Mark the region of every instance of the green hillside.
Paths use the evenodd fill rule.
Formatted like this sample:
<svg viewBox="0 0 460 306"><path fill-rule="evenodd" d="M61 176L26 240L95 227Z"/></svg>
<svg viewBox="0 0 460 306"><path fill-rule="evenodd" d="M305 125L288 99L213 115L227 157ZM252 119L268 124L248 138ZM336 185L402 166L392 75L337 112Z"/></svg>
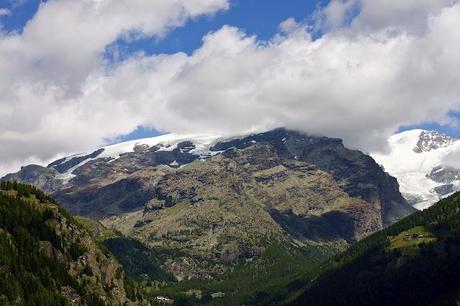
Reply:
<svg viewBox="0 0 460 306"><path fill-rule="evenodd" d="M135 292L130 282L124 275L122 267L102 249L80 225L51 199L42 192L30 186L2 181L0 187L0 305L124 305L131 302L127 295L134 299Z"/></svg>
<svg viewBox="0 0 460 306"><path fill-rule="evenodd" d="M339 255L321 267L320 275L299 298L291 303L297 305L455 305L459 305L460 297L460 192L450 197L441 201L434 206L424 211L418 212L391 226L357 243L344 253Z"/></svg>

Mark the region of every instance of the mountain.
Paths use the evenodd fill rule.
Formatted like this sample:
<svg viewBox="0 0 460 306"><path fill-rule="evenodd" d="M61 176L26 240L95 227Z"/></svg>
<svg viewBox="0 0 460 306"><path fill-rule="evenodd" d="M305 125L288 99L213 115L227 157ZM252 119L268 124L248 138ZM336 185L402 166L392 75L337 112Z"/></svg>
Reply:
<svg viewBox="0 0 460 306"><path fill-rule="evenodd" d="M414 214L379 232L357 243L344 253L337 256L332 260L322 265L318 275L299 298L290 303L294 305L357 305L459 305L460 301L460 193L456 193L428 209Z"/></svg>
<svg viewBox="0 0 460 306"><path fill-rule="evenodd" d="M432 205L441 198L451 195L456 191L460 190L460 169L450 166L449 159L460 157L460 141L435 131L415 130L410 130L391 136L388 141L390 148L389 152L385 154L379 153L372 153L371 156L380 164L393 176L397 178L404 196L416 209L424 209Z"/></svg>
<svg viewBox="0 0 460 306"><path fill-rule="evenodd" d="M200 136L192 135L184 136L171 134L157 137L132 141L101 148L92 152L75 155L60 159L45 167L34 165L25 166L18 173L6 175L3 179L31 184L60 200L71 213L100 219L138 210L145 207L150 200L155 197L156 186L168 172L180 172L186 166L195 161L208 162L215 156L221 155L233 149L242 149L265 143L272 147L274 152L280 159L309 163L332 175L342 189L352 197L360 197L364 200L381 206L382 223L390 224L393 220L392 214L399 216L399 209L406 209L404 199L400 196L396 180L383 172L373 160L360 152L346 149L341 140L306 135L283 129L278 129L270 132L229 139L214 136ZM256 160L257 164L263 160Z"/></svg>
<svg viewBox="0 0 460 306"><path fill-rule="evenodd" d="M140 305L140 302L134 302L136 293L131 281L125 277L123 269L113 257L107 253L106 249L101 247L86 230L51 199L42 192L30 186L8 182L1 182L0 189L0 305Z"/></svg>
<svg viewBox="0 0 460 306"><path fill-rule="evenodd" d="M160 296L167 295L178 299L195 296L202 302L207 298L220 298L231 304L242 304L258 295L275 294L274 287L290 283L332 255L376 231L415 211L401 195L397 181L383 170L372 158L358 151L347 149L341 140L308 135L284 129L277 129L269 132L226 139L213 136L185 136L169 135L124 143L61 159L45 167L33 165L23 167L20 172L6 176L5 179L26 182L44 189L57 199L73 214L96 219L108 229L119 233L118 237L101 241L129 267L132 276L146 285L150 294ZM143 253L154 265L146 263L147 274L132 265L133 258L141 258Z"/></svg>
<svg viewBox="0 0 460 306"><path fill-rule="evenodd" d="M221 152L212 152L208 149L217 138L213 136L184 136L171 134L162 136L126 142L101 148L94 151L66 157L53 162L46 167L35 165L29 165L24 167L17 173L5 176L5 180L16 181L31 184L52 195L62 203L74 215L88 216L99 219L141 209L153 196L156 184L164 174L161 166L167 170L177 169L196 160L203 160Z"/></svg>

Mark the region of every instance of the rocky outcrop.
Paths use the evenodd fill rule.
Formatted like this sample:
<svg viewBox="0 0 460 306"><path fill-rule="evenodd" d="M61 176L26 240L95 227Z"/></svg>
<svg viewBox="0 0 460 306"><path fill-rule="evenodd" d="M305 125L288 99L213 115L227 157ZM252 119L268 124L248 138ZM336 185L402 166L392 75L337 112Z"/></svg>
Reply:
<svg viewBox="0 0 460 306"><path fill-rule="evenodd" d="M442 166L438 166L434 168L433 168L430 173L425 176L435 182L445 184L449 184L454 182L460 180L460 170L452 167Z"/></svg>
<svg viewBox="0 0 460 306"><path fill-rule="evenodd" d="M29 165L21 168L21 169L18 173L10 174L6 175L2 180L13 181L17 181L26 184L30 184L44 191L49 194L52 194L63 188L63 181L58 178L59 172L52 168L48 168L37 165Z"/></svg>
<svg viewBox="0 0 460 306"><path fill-rule="evenodd" d="M70 169L74 167L87 160L93 159L97 157L103 152L104 152L104 149L99 149L92 153L87 155L76 157L64 158L56 161L47 166L50 168L54 169L60 173L64 173Z"/></svg>
<svg viewBox="0 0 460 306"><path fill-rule="evenodd" d="M420 135L417 143L413 150L416 153L428 152L434 150L436 150L443 147L447 147L454 143L456 140L444 134L439 133L435 131L422 131Z"/></svg>

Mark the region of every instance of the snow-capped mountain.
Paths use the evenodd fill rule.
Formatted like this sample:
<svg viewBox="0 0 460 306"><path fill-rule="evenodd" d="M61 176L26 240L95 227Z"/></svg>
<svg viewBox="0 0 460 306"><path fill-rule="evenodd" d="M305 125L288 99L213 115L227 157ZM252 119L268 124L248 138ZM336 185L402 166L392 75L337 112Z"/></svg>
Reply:
<svg viewBox="0 0 460 306"><path fill-rule="evenodd" d="M59 178L66 183L75 176L74 171L91 161L99 159L105 159L112 162L120 158L120 156L130 153L136 152L140 153L145 151L160 152L169 152L186 154L202 159L212 156L220 152L210 150L211 146L222 137L211 135L189 135L167 134L160 136L134 140L103 147L93 152L82 153L63 158L51 163L48 167L56 170L60 173ZM192 161L183 162L175 159L169 162L164 163L173 167L177 167Z"/></svg>
<svg viewBox="0 0 460 306"><path fill-rule="evenodd" d="M131 141L100 148L94 151L58 159L47 166L33 165L24 166L19 172L7 175L3 179L31 184L52 195L64 204L72 213L99 218L127 213L142 209L153 203L151 200L158 195L158 184L175 176L184 174L190 169L208 167L212 170L215 162L228 159L237 159L236 163L248 166L252 166L271 171L283 178L285 174L279 174L280 169L299 168L302 163L307 163L301 167L307 176L311 167L331 174L341 190L353 197L363 198L370 203L371 207L377 206L382 224L390 224L400 217L411 213L412 209L400 194L396 179L383 172L374 160L361 152L346 149L340 139L312 136L284 129L278 129L264 133L227 137L204 135L170 135ZM189 183L197 184L206 181L206 177L193 177ZM180 197L195 193L195 187L189 189L180 191ZM236 155L237 151L249 155L242 160ZM169 194L163 199L169 202ZM224 170L221 177L226 178ZM207 188L214 184L205 184ZM268 156L267 149L273 156ZM196 200L192 195L192 202Z"/></svg>
<svg viewBox="0 0 460 306"><path fill-rule="evenodd" d="M403 132L392 136L388 140L390 148L389 152L384 154L380 153L371 153L371 156L380 164L384 167L387 172L398 179L402 193L413 206L418 209L424 209L430 206L438 200L451 194L456 191L460 190L460 170L453 166L452 161L456 159L460 160L460 141L435 131L429 131L417 129Z"/></svg>

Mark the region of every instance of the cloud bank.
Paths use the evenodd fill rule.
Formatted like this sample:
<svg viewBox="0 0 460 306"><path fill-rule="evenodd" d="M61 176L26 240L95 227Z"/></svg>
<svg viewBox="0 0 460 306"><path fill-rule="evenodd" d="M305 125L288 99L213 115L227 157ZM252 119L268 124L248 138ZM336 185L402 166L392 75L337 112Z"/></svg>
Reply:
<svg viewBox="0 0 460 306"><path fill-rule="evenodd" d="M172 1L132 0L121 1L99 0L55 0L44 3L22 33L0 35L0 121L0 172L8 170L27 159L47 160L59 153L85 150L100 144L104 139L128 133L141 124L171 132L231 134L283 126L317 134L343 138L348 145L366 150L381 148L386 138L401 126L430 121L449 123L448 112L460 109L460 35L453 30L460 27L460 3L452 0L410 0L397 2L388 0L365 0L333 1L316 13L315 24L301 24L290 18L280 25L280 32L269 41L262 42L234 27L226 26L205 36L201 47L190 56L183 53L148 56L140 53L116 63L106 61L102 54L118 39L132 40L142 36L163 37L171 28L182 26L190 18L227 9L230 5L224 0L176 0Z"/></svg>

